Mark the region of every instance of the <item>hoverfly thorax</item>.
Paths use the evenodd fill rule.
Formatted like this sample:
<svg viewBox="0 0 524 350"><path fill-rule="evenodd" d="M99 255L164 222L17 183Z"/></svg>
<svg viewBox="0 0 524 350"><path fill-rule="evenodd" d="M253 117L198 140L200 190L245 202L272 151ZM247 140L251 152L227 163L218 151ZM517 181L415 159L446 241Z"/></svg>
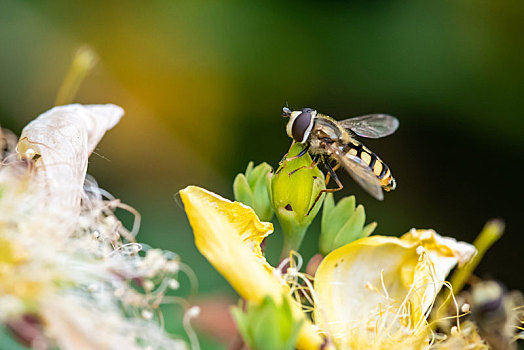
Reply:
<svg viewBox="0 0 524 350"><path fill-rule="evenodd" d="M297 142L302 143L306 142L311 132L317 112L310 108L304 108L300 111L291 111L285 107L283 116L289 116L289 121L286 127L287 134Z"/></svg>

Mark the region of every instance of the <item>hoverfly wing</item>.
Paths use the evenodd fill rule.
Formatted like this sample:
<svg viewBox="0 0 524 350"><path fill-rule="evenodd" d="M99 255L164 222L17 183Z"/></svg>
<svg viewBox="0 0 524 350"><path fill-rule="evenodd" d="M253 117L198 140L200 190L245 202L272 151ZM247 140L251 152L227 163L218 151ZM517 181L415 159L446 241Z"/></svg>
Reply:
<svg viewBox="0 0 524 350"><path fill-rule="evenodd" d="M330 144L324 143L324 145L336 161L340 163L358 184L377 200L383 200L383 191L380 182L369 167L364 161L357 157L352 155L343 153L336 144Z"/></svg>
<svg viewBox="0 0 524 350"><path fill-rule="evenodd" d="M370 114L339 121L338 123L345 128L349 129L359 136L370 138L381 138L390 135L396 131L399 125L398 119L390 115L382 114Z"/></svg>

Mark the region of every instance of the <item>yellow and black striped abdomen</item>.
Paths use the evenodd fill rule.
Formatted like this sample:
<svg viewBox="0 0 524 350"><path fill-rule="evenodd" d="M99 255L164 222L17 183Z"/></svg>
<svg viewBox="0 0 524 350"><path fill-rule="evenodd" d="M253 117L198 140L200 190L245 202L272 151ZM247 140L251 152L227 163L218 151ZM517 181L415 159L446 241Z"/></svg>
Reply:
<svg viewBox="0 0 524 350"><path fill-rule="evenodd" d="M381 185L384 190L389 191L395 189L396 183L394 179L388 166L373 152L361 143L355 140L344 145L343 150L344 154L349 154L357 157L361 159L369 167L380 182Z"/></svg>

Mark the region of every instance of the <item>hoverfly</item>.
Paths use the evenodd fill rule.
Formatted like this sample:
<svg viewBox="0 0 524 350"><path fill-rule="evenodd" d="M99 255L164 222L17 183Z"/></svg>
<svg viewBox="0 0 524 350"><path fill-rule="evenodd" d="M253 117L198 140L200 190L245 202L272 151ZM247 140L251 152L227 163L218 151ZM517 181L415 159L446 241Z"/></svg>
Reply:
<svg viewBox="0 0 524 350"><path fill-rule="evenodd" d="M300 111L291 111L288 107L284 107L282 116L290 118L286 128L287 134L293 139L293 143L297 142L305 144L305 148L296 156L289 158L284 157L281 163L300 157L309 152L313 159L311 167L321 162L328 171L326 178L326 185L330 176L337 182L338 188L323 190L314 202L313 207L323 192L334 192L342 189L343 187L335 172L341 165L351 175L353 179L371 195L378 200L383 200L383 190L388 191L395 189L396 183L392 176L389 168L378 156L357 140L356 136L371 138L379 138L387 136L395 132L399 125L398 121L395 117L384 114L373 114L337 121L310 108L304 108Z"/></svg>

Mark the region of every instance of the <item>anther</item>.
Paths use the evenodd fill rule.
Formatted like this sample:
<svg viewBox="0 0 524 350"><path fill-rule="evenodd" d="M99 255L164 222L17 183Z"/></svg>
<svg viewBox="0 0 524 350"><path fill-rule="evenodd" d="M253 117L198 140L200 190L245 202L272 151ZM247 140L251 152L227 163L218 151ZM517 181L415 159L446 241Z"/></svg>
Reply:
<svg viewBox="0 0 524 350"><path fill-rule="evenodd" d="M142 310L141 314L143 318L147 320L151 320L153 316L153 312L149 310L144 310L146 309Z"/></svg>
<svg viewBox="0 0 524 350"><path fill-rule="evenodd" d="M168 281L168 285L170 289L177 290L180 286L179 282L175 279L171 279Z"/></svg>
<svg viewBox="0 0 524 350"><path fill-rule="evenodd" d="M31 148L30 148L25 151L24 155L26 159L33 159L33 158L36 154L35 150L34 150Z"/></svg>
<svg viewBox="0 0 524 350"><path fill-rule="evenodd" d="M462 305L461 310L464 313L468 313L470 310L470 305L467 303L466 303Z"/></svg>

